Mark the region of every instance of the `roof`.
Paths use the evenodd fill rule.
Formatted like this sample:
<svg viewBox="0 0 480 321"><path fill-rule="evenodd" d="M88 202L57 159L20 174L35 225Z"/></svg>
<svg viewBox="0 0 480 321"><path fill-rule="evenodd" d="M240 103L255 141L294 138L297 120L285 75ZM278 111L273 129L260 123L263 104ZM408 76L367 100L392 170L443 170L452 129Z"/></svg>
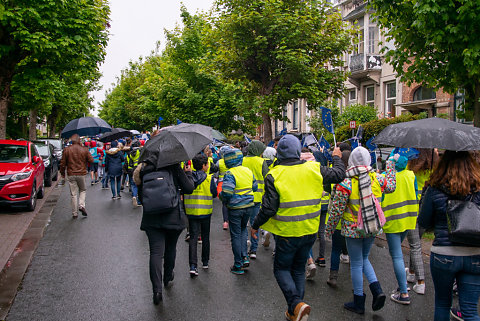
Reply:
<svg viewBox="0 0 480 321"><path fill-rule="evenodd" d="M25 140L0 140L0 144L5 145L14 145L27 146L29 143L29 141Z"/></svg>
<svg viewBox="0 0 480 321"><path fill-rule="evenodd" d="M365 2L357 7L342 19L345 20L343 21L355 19L360 17L364 14L367 3Z"/></svg>

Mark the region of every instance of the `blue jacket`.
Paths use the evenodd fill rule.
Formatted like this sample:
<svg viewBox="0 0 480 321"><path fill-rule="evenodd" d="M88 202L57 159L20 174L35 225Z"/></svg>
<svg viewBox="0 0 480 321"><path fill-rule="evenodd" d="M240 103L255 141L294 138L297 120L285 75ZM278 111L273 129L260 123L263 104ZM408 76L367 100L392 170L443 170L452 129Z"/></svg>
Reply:
<svg viewBox="0 0 480 321"><path fill-rule="evenodd" d="M122 151L117 148L111 148L106 152L105 165L105 170L111 178L112 177L117 177L122 175L122 164L124 161L124 156Z"/></svg>

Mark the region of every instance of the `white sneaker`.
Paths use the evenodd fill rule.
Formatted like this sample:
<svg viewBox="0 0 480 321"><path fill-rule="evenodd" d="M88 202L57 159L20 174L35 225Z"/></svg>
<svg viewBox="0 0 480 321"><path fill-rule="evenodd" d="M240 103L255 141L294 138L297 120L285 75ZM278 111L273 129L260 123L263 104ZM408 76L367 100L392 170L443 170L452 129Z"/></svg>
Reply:
<svg viewBox="0 0 480 321"><path fill-rule="evenodd" d="M308 264L306 268L306 279L311 279L315 276L316 272L316 265L313 263L309 264Z"/></svg>
<svg viewBox="0 0 480 321"><path fill-rule="evenodd" d="M132 201L133 207L137 207L138 205L136 197L132 197Z"/></svg>
<svg viewBox="0 0 480 321"><path fill-rule="evenodd" d="M349 264L350 262L349 255L347 255L341 254L340 257L340 262L345 264Z"/></svg>
<svg viewBox="0 0 480 321"><path fill-rule="evenodd" d="M405 268L407 280L407 282L411 283L415 283L415 274L409 273L409 268Z"/></svg>
<svg viewBox="0 0 480 321"><path fill-rule="evenodd" d="M418 284L418 283L413 286L413 291L417 293L418 294L424 295L425 293L425 283L421 284Z"/></svg>

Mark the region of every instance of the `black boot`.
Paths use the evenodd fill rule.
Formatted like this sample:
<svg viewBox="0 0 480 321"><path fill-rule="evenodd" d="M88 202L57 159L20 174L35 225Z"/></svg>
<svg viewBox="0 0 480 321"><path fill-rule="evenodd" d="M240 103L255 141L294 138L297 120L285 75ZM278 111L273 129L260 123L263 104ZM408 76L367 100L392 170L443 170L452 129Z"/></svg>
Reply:
<svg viewBox="0 0 480 321"><path fill-rule="evenodd" d="M162 300L162 293L160 292L155 292L153 295L153 301L154 305L158 305Z"/></svg>
<svg viewBox="0 0 480 321"><path fill-rule="evenodd" d="M369 286L373 296L372 305L372 310L375 311L382 309L384 305L386 299L386 295L384 294L380 284L377 280L376 282L371 283Z"/></svg>
<svg viewBox="0 0 480 321"><path fill-rule="evenodd" d="M365 310L365 305L366 295L364 292L363 296L354 295L354 301L352 302L348 302L344 304L344 308L350 311L354 312L358 314L364 314Z"/></svg>

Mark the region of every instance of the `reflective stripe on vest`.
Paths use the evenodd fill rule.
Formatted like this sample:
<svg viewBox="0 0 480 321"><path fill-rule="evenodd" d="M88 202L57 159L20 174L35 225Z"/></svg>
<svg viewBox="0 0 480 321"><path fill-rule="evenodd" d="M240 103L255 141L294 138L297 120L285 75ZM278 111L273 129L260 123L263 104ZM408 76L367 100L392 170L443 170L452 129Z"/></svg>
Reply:
<svg viewBox="0 0 480 321"><path fill-rule="evenodd" d="M127 160L128 168L131 169L136 168L134 167L138 166L138 162L140 157L140 151L138 150L136 150L135 154L133 156L130 154L127 155ZM130 159L131 159L133 163L133 167L130 166Z"/></svg>
<svg viewBox="0 0 480 321"><path fill-rule="evenodd" d="M320 172L320 164L315 162L304 162L306 163L290 166L278 165L271 169L269 173L274 178L274 186L280 197L278 212L261 227L275 235L286 237L298 237L313 234L317 232L320 221L321 205L321 199L323 191L323 178Z"/></svg>
<svg viewBox="0 0 480 321"><path fill-rule="evenodd" d="M213 198L210 189L212 175L207 175L207 177L200 185L196 187L192 194L185 194L184 197L185 213L188 215L199 216L204 215L208 215L212 214L213 210Z"/></svg>
<svg viewBox="0 0 480 321"><path fill-rule="evenodd" d="M243 160L242 165L250 169L253 173L257 182L258 186L258 190L254 194L254 203L261 203L264 192L264 178L262 173L263 167L264 159L257 156L252 157L244 157Z"/></svg>
<svg viewBox="0 0 480 321"><path fill-rule="evenodd" d="M235 177L236 185L234 191L235 194L242 195L249 195L254 196L253 189L253 180L254 176L252 172L249 168L242 166L236 166L227 170Z"/></svg>
<svg viewBox="0 0 480 321"><path fill-rule="evenodd" d="M385 214L386 222L383 227L384 233L400 233L411 229L415 229L419 206L416 198L415 185L415 176L413 172L409 170L405 170L396 173L396 188L394 192L389 194L386 194L382 203L381 204Z"/></svg>
<svg viewBox="0 0 480 321"><path fill-rule="evenodd" d="M226 172L227 170L228 172L228 168L226 167L224 159L223 158L218 161L219 171L219 181L223 181L224 176Z"/></svg>
<svg viewBox="0 0 480 321"><path fill-rule="evenodd" d="M350 195L346 210L343 215L342 219L346 221L357 221L356 217L358 213L360 206L359 183L358 178L354 177L351 179L352 187L352 191ZM381 202L382 193L381 186L374 172L370 172L369 174L372 184L372 191L375 197Z"/></svg>

